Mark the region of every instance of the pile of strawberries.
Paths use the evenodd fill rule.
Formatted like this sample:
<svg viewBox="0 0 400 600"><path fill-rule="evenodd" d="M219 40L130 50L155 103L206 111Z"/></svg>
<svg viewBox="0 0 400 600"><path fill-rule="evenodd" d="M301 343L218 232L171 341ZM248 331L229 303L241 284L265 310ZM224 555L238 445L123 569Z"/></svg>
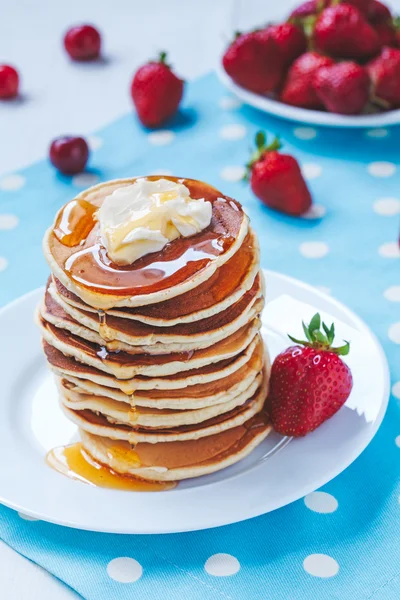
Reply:
<svg viewBox="0 0 400 600"><path fill-rule="evenodd" d="M257 30L237 35L223 56L223 66L228 75L239 85L258 94L269 95L287 104L308 109L325 110L341 114L360 114L400 108L400 30L398 20L393 17L389 8L378 0L308 0L295 9L285 23L267 26Z"/></svg>

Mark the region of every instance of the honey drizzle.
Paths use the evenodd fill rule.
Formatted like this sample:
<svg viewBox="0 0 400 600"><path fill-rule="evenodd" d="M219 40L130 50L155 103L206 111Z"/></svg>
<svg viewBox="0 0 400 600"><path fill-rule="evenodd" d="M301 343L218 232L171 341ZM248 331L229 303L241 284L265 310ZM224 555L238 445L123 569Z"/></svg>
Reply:
<svg viewBox="0 0 400 600"><path fill-rule="evenodd" d="M97 487L109 488L121 490L142 492L165 491L176 487L176 482L167 482L145 481L131 476L118 474L111 469L95 461L84 449L82 443L79 442L71 445L59 447L52 450L47 454L46 460L49 466L58 472L72 479ZM121 451L116 452L110 448L110 455L118 458L121 454ZM140 466L140 460L134 450L126 451L137 456L137 466ZM130 455L130 460L134 463L133 459Z"/></svg>
<svg viewBox="0 0 400 600"><path fill-rule="evenodd" d="M94 215L97 210L96 206L82 199L74 199L67 204L58 214L54 230L54 234L61 243L68 247L73 247L83 243L93 228L94 224Z"/></svg>
<svg viewBox="0 0 400 600"><path fill-rule="evenodd" d="M107 325L106 318L106 314L104 310L99 309L97 310L99 321L99 334L102 339L107 342L110 342L114 340L114 338L110 333L110 331Z"/></svg>
<svg viewBox="0 0 400 600"><path fill-rule="evenodd" d="M135 398L135 394L133 393L131 394L130 395L130 408L128 418L129 422L133 425L137 423L139 415L137 410Z"/></svg>

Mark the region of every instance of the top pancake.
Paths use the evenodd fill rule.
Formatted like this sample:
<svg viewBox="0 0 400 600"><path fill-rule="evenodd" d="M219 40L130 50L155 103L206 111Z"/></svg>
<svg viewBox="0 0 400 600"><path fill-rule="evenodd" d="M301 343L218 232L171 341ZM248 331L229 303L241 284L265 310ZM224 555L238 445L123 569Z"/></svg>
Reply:
<svg viewBox="0 0 400 600"><path fill-rule="evenodd" d="M215 315L225 310L237 301L252 287L259 268L259 253L257 239L251 228L249 232L238 251L207 280L195 288L179 296L179 302L176 297L166 301L135 308L117 308L108 310L106 314L125 319L130 319L158 327L169 327L177 324L190 323ZM97 313L97 310L85 303L76 295L66 288L57 278L53 277L57 292L68 304L77 308Z"/></svg>
<svg viewBox="0 0 400 600"><path fill-rule="evenodd" d="M76 236L73 246L64 245L55 235L53 226L46 232L44 240L44 252L52 272L67 289L95 308L108 309L115 307L135 307L162 302L188 292L207 280L239 250L248 232L248 220L240 205L211 186L196 180L167 177L173 181L177 181L187 186L192 198L203 198L212 203L212 218L209 227L197 234L188 238L181 237L169 243L159 252L149 254L135 261L132 265L122 267L111 263L99 238L99 226L96 220L90 221L91 230L83 240ZM97 207L116 189L134 183L136 179L123 179L97 185L81 193L75 200L83 200ZM66 215L72 204L61 210L56 219L56 223ZM156 180L155 176L148 179Z"/></svg>

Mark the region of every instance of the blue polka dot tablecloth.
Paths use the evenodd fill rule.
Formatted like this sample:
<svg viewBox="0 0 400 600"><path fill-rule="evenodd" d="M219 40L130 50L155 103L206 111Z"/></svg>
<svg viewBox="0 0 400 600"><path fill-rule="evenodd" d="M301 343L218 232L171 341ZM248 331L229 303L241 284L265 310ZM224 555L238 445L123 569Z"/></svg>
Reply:
<svg viewBox="0 0 400 600"><path fill-rule="evenodd" d="M58 175L46 161L0 179L0 301L1 305L44 283L48 272L41 250L42 235L58 208L78 191L101 180L148 174L173 174L206 180L243 203L260 238L262 265L323 288L356 311L380 338L388 357L392 375L392 397L382 427L369 447L345 472L316 493L275 512L239 524L206 531L168 535L125 536L83 532L27 519L6 508L0 508L0 537L13 548L53 574L89 600L175 600L182 597L192 600L398 600L400 596L400 506L399 502L400 444L400 254L398 244L400 221L400 175L399 152L400 128L365 130L316 129L276 119L240 105L234 98L228 97L213 74L187 85L184 108L168 130L147 132L130 113L93 136L90 170L71 179ZM286 149L298 158L315 200L314 210L304 219L294 219L265 209L241 180L255 133L260 128L280 135Z"/></svg>

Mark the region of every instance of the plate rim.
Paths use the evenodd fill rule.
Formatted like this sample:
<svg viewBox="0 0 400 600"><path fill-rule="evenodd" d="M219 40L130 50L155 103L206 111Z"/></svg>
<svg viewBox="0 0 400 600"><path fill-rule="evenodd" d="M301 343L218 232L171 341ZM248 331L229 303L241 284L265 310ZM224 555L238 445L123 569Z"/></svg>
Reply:
<svg viewBox="0 0 400 600"><path fill-rule="evenodd" d="M290 493L278 507L266 511L255 509L246 511L243 516L230 517L223 519L219 518L212 521L203 517L202 521L193 526L157 528L156 530L143 527L139 529L134 524L123 527L95 525L91 524L86 526L80 522L63 519L51 519L40 511L27 509L16 502L9 501L0 494L0 503L16 511L42 521L80 530L119 534L144 534L163 534L178 533L208 529L241 522L271 512L298 500L315 490L325 485L349 467L361 454L371 442L379 429L386 413L390 395L390 374L387 359L381 344L376 336L362 319L342 302L309 284L291 276L275 271L263 269L267 277L273 276L302 288L323 299L327 300L349 316L359 329L369 335L379 355L383 370L384 386L379 414L371 427L368 437L363 443L352 451L340 465L326 473L326 477L320 477L317 484L314 482L299 488L299 493ZM44 291L43 285L17 298L0 309L0 320L4 313ZM232 479L237 479L240 474L229 479L213 482L210 486L219 486ZM182 489L180 494L186 495L193 492L193 488ZM253 472L258 468L262 468L262 463L251 468ZM296 439L295 443L299 443Z"/></svg>
<svg viewBox="0 0 400 600"><path fill-rule="evenodd" d="M302 123L308 125L313 125L327 127L355 128L359 129L388 127L393 126L400 125L400 109L396 109L374 115L343 115L291 106L263 96L250 91L238 85L229 77L220 63L215 69L219 81L230 91L244 103L265 113L290 121Z"/></svg>

